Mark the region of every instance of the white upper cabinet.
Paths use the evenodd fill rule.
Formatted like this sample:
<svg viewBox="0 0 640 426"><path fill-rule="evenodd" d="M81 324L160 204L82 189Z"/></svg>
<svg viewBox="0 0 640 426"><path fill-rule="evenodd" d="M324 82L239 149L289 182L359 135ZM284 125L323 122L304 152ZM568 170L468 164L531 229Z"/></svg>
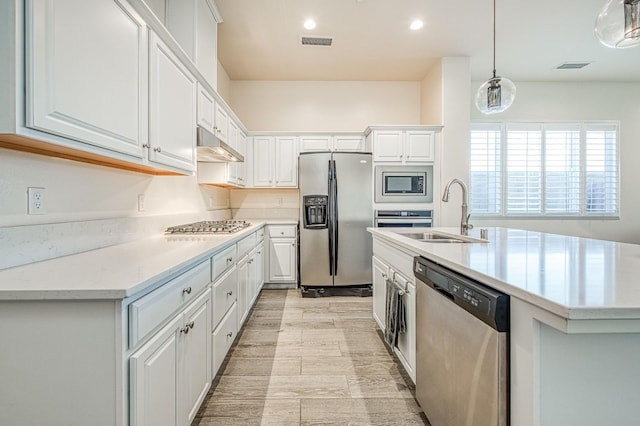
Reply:
<svg viewBox="0 0 640 426"><path fill-rule="evenodd" d="M332 136L326 135L305 135L299 137L300 145L300 152L328 151L331 151L333 143Z"/></svg>
<svg viewBox="0 0 640 426"><path fill-rule="evenodd" d="M26 126L32 128L140 158L144 155L143 149L147 136L147 27L141 19L124 0L52 0L48 1L27 1L27 12L26 53L27 73Z"/></svg>
<svg viewBox="0 0 640 426"><path fill-rule="evenodd" d="M405 155L406 153L405 162L430 162L434 161L435 133L434 131L415 131L409 130L405 132Z"/></svg>
<svg viewBox="0 0 640 426"><path fill-rule="evenodd" d="M219 138L225 142L227 142L228 138L229 122L229 114L221 103L216 103L215 111L214 116L215 116L214 131Z"/></svg>
<svg viewBox="0 0 640 426"><path fill-rule="evenodd" d="M342 134L337 134L333 135L303 135L299 136L300 152L334 151L349 151L362 152L366 151L365 146L365 140L362 135Z"/></svg>
<svg viewBox="0 0 640 426"><path fill-rule="evenodd" d="M297 159L298 155L297 142L297 137L275 137L275 162L274 167L275 187L297 187L297 171L298 163Z"/></svg>
<svg viewBox="0 0 640 426"><path fill-rule="evenodd" d="M213 88L217 90L217 27L218 23L214 9L213 3L208 0L197 0L196 43L195 62L198 69L205 79Z"/></svg>
<svg viewBox="0 0 640 426"><path fill-rule="evenodd" d="M196 64L198 70L209 84L215 89L217 88L217 26L220 19L214 3L209 0L166 0L164 23L169 31L192 61ZM148 3L154 12L162 20L158 13L162 8L160 4L155 5L152 3L160 3L160 0L154 0Z"/></svg>
<svg viewBox="0 0 640 426"><path fill-rule="evenodd" d="M187 171L195 171L196 119L197 81L193 76L160 39L151 33L150 42L150 101L149 122L150 132L149 136L150 150L149 157L150 161Z"/></svg>
<svg viewBox="0 0 640 426"><path fill-rule="evenodd" d="M436 129L374 129L370 135L372 139L374 162L387 162L407 164L430 163L435 160L435 151L436 135L439 134L440 128Z"/></svg>
<svg viewBox="0 0 640 426"><path fill-rule="evenodd" d="M197 124L203 127L212 133L214 132L215 114L215 99L203 86L199 84L198 89Z"/></svg>
<svg viewBox="0 0 640 426"><path fill-rule="evenodd" d="M258 187L297 187L297 158L298 154L297 141L297 137L293 136L254 136L253 165L254 169L253 182L253 186Z"/></svg>
<svg viewBox="0 0 640 426"><path fill-rule="evenodd" d="M275 155L274 146L274 137L270 136L254 136L253 141L253 186L258 187L270 187L274 186L273 177L274 159Z"/></svg>

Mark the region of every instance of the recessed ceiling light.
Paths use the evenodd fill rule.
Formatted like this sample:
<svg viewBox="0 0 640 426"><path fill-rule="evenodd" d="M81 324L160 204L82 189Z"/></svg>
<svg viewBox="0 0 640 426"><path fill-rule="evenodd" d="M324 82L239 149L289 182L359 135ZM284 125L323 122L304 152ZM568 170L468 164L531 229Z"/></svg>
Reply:
<svg viewBox="0 0 640 426"><path fill-rule="evenodd" d="M414 31L423 28L424 24L422 20L417 19L413 21L412 21L409 28Z"/></svg>
<svg viewBox="0 0 640 426"><path fill-rule="evenodd" d="M305 29L310 30L314 29L316 26L316 22L312 19L307 19L303 24Z"/></svg>

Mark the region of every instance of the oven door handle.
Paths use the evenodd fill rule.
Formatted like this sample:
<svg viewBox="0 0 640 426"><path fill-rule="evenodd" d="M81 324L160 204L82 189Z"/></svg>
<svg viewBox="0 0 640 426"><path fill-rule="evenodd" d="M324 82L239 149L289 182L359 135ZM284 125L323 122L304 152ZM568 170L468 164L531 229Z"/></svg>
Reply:
<svg viewBox="0 0 640 426"><path fill-rule="evenodd" d="M396 224L409 223L407 224L420 223L428 224L432 223L432 218L404 218L400 219L396 218L390 219L392 218L378 218L375 223L382 224Z"/></svg>

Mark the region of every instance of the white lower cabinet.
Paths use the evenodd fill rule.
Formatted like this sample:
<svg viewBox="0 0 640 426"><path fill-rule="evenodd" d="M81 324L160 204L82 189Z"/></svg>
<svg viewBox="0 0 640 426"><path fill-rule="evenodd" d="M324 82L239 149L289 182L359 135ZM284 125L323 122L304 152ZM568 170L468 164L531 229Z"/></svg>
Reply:
<svg viewBox="0 0 640 426"><path fill-rule="evenodd" d="M144 345L130 357L130 417L132 425L187 425L191 423L211 384L211 331L210 327L211 303L210 292L208 288L203 294L176 316Z"/></svg>
<svg viewBox="0 0 640 426"><path fill-rule="evenodd" d="M374 256L372 259L373 265L373 277L372 281L373 287L373 316L381 330L385 331L386 311L386 279L388 275L389 267L379 259Z"/></svg>
<svg viewBox="0 0 640 426"><path fill-rule="evenodd" d="M264 282L264 276L263 272L264 268L264 245L260 244L250 253L248 263L248 280L247 303L249 307L253 306L259 294Z"/></svg>
<svg viewBox="0 0 640 426"><path fill-rule="evenodd" d="M238 295L237 299L238 311L238 322L239 326L242 326L248 313L247 293L247 289L249 278L249 256L245 255L238 263Z"/></svg>
<svg viewBox="0 0 640 426"><path fill-rule="evenodd" d="M416 342L416 294L415 279L413 273L413 254L406 252L374 239L373 250L374 255L372 259L373 267L373 318L381 329L385 331L386 315L386 282L388 278L398 287L404 291L403 299L405 307L406 332L399 335L397 346L393 349L396 355L415 384Z"/></svg>
<svg viewBox="0 0 640 426"><path fill-rule="evenodd" d="M268 268L267 281L271 283L295 283L297 280L297 248L296 225L268 225L267 230L269 236L268 249Z"/></svg>
<svg viewBox="0 0 640 426"><path fill-rule="evenodd" d="M237 302L235 302L223 318L217 328L213 331L212 340L213 347L212 366L212 371L216 374L222 364L227 353L236 337L239 328L238 325L238 315Z"/></svg>

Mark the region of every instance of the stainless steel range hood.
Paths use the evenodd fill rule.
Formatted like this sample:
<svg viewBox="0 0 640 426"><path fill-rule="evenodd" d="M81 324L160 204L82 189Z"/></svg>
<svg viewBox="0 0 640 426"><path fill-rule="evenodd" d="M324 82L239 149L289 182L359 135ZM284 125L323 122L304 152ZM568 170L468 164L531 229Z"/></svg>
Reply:
<svg viewBox="0 0 640 426"><path fill-rule="evenodd" d="M227 144L214 134L201 126L197 126L197 161L204 162L244 162L244 156L242 155Z"/></svg>

